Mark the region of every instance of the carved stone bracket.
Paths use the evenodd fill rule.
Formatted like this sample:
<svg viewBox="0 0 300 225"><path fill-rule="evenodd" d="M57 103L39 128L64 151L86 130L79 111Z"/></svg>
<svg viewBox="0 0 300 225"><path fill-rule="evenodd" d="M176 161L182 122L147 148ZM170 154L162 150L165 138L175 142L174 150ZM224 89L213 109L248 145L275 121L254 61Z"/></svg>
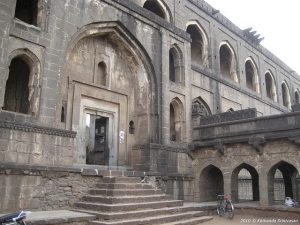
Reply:
<svg viewBox="0 0 300 225"><path fill-rule="evenodd" d="M253 147L259 155L262 155L263 153L263 147L266 142L265 138L262 136L253 136L255 137L250 137L248 143L253 146Z"/></svg>
<svg viewBox="0 0 300 225"><path fill-rule="evenodd" d="M221 140L217 140L217 142L214 146L215 149L222 155L224 155L225 149L225 148Z"/></svg>

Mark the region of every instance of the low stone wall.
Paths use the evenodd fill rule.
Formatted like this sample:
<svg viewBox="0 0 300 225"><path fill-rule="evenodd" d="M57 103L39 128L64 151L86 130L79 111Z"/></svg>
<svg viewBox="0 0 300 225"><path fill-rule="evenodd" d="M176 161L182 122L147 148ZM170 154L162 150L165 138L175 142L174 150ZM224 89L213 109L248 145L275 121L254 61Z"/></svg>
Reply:
<svg viewBox="0 0 300 225"><path fill-rule="evenodd" d="M73 164L74 152L74 138L76 133L69 131L46 127L22 121L13 121L3 120L3 114L0 120L0 162L11 163L34 165L48 165L53 166L64 165L64 166Z"/></svg>
<svg viewBox="0 0 300 225"><path fill-rule="evenodd" d="M22 209L31 210L49 210L68 209L73 206L73 204L81 199L83 195L88 192L89 188L94 187L97 182L101 182L102 178L99 176L83 176L80 172L63 170L60 171L56 169L40 170L32 169L34 170L20 169L0 169L0 197L1 201L0 208L0 212L4 213L6 212L10 212Z"/></svg>

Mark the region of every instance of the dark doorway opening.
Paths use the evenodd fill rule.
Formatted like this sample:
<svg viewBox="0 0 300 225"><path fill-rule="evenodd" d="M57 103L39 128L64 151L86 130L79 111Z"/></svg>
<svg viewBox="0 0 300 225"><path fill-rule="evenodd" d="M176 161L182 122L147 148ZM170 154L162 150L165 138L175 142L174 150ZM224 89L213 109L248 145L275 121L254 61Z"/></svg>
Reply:
<svg viewBox="0 0 300 225"><path fill-rule="evenodd" d="M28 101L29 94L29 90L28 85L30 73L30 67L22 58L18 57L12 60L9 69L9 75L8 79L6 83L5 92L4 103L3 110L11 111L26 114L28 114L29 108L29 99Z"/></svg>
<svg viewBox="0 0 300 225"><path fill-rule="evenodd" d="M165 14L163 10L159 4L154 0L149 0L144 3L143 8L144 8L150 11L164 19L165 19Z"/></svg>
<svg viewBox="0 0 300 225"><path fill-rule="evenodd" d="M224 184L223 175L220 169L212 165L211 165L203 169L203 170L200 175L199 186L200 197L200 201L216 201L217 197L217 195L221 195L224 194Z"/></svg>
<svg viewBox="0 0 300 225"><path fill-rule="evenodd" d="M270 204L281 204L285 201L285 197L290 197L298 201L299 199L299 188L298 181L297 177L299 176L298 173L297 169L292 165L286 162L282 161L273 166L270 170L268 174L268 181L269 185L268 186L269 198Z"/></svg>
<svg viewBox="0 0 300 225"><path fill-rule="evenodd" d="M37 22L38 6L38 0L17 0L15 13L15 17L21 20L22 21L32 25L37 26Z"/></svg>
<svg viewBox="0 0 300 225"><path fill-rule="evenodd" d="M99 165L109 165L109 159L108 136L108 132L109 118L90 114L87 114L86 135L86 163L88 164Z"/></svg>

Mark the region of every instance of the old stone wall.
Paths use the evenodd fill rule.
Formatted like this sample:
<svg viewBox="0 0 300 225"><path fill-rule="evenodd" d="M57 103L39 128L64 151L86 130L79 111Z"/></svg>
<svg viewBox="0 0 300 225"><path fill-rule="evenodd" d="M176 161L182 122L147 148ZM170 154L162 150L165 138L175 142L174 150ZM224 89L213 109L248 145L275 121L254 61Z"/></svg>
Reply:
<svg viewBox="0 0 300 225"><path fill-rule="evenodd" d="M70 172L65 169L55 170L50 171L45 169L41 170L35 170L1 169L0 174L0 198L1 196L0 212L9 212L22 209L35 210L49 210L68 209L73 206L74 202L78 202L81 198L90 188L94 187L96 183L101 181L100 176L85 176L78 172Z"/></svg>

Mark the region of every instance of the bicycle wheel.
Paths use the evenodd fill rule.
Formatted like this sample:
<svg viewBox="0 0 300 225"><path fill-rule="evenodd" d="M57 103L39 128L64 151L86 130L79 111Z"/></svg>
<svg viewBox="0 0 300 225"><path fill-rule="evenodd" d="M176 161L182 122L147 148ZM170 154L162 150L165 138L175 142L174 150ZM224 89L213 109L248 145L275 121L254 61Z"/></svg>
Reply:
<svg viewBox="0 0 300 225"><path fill-rule="evenodd" d="M217 207L217 213L221 218L223 216L225 212L224 207Z"/></svg>
<svg viewBox="0 0 300 225"><path fill-rule="evenodd" d="M233 219L234 215L234 208L232 203L230 203L232 202L228 203L227 208L228 217L229 219Z"/></svg>

